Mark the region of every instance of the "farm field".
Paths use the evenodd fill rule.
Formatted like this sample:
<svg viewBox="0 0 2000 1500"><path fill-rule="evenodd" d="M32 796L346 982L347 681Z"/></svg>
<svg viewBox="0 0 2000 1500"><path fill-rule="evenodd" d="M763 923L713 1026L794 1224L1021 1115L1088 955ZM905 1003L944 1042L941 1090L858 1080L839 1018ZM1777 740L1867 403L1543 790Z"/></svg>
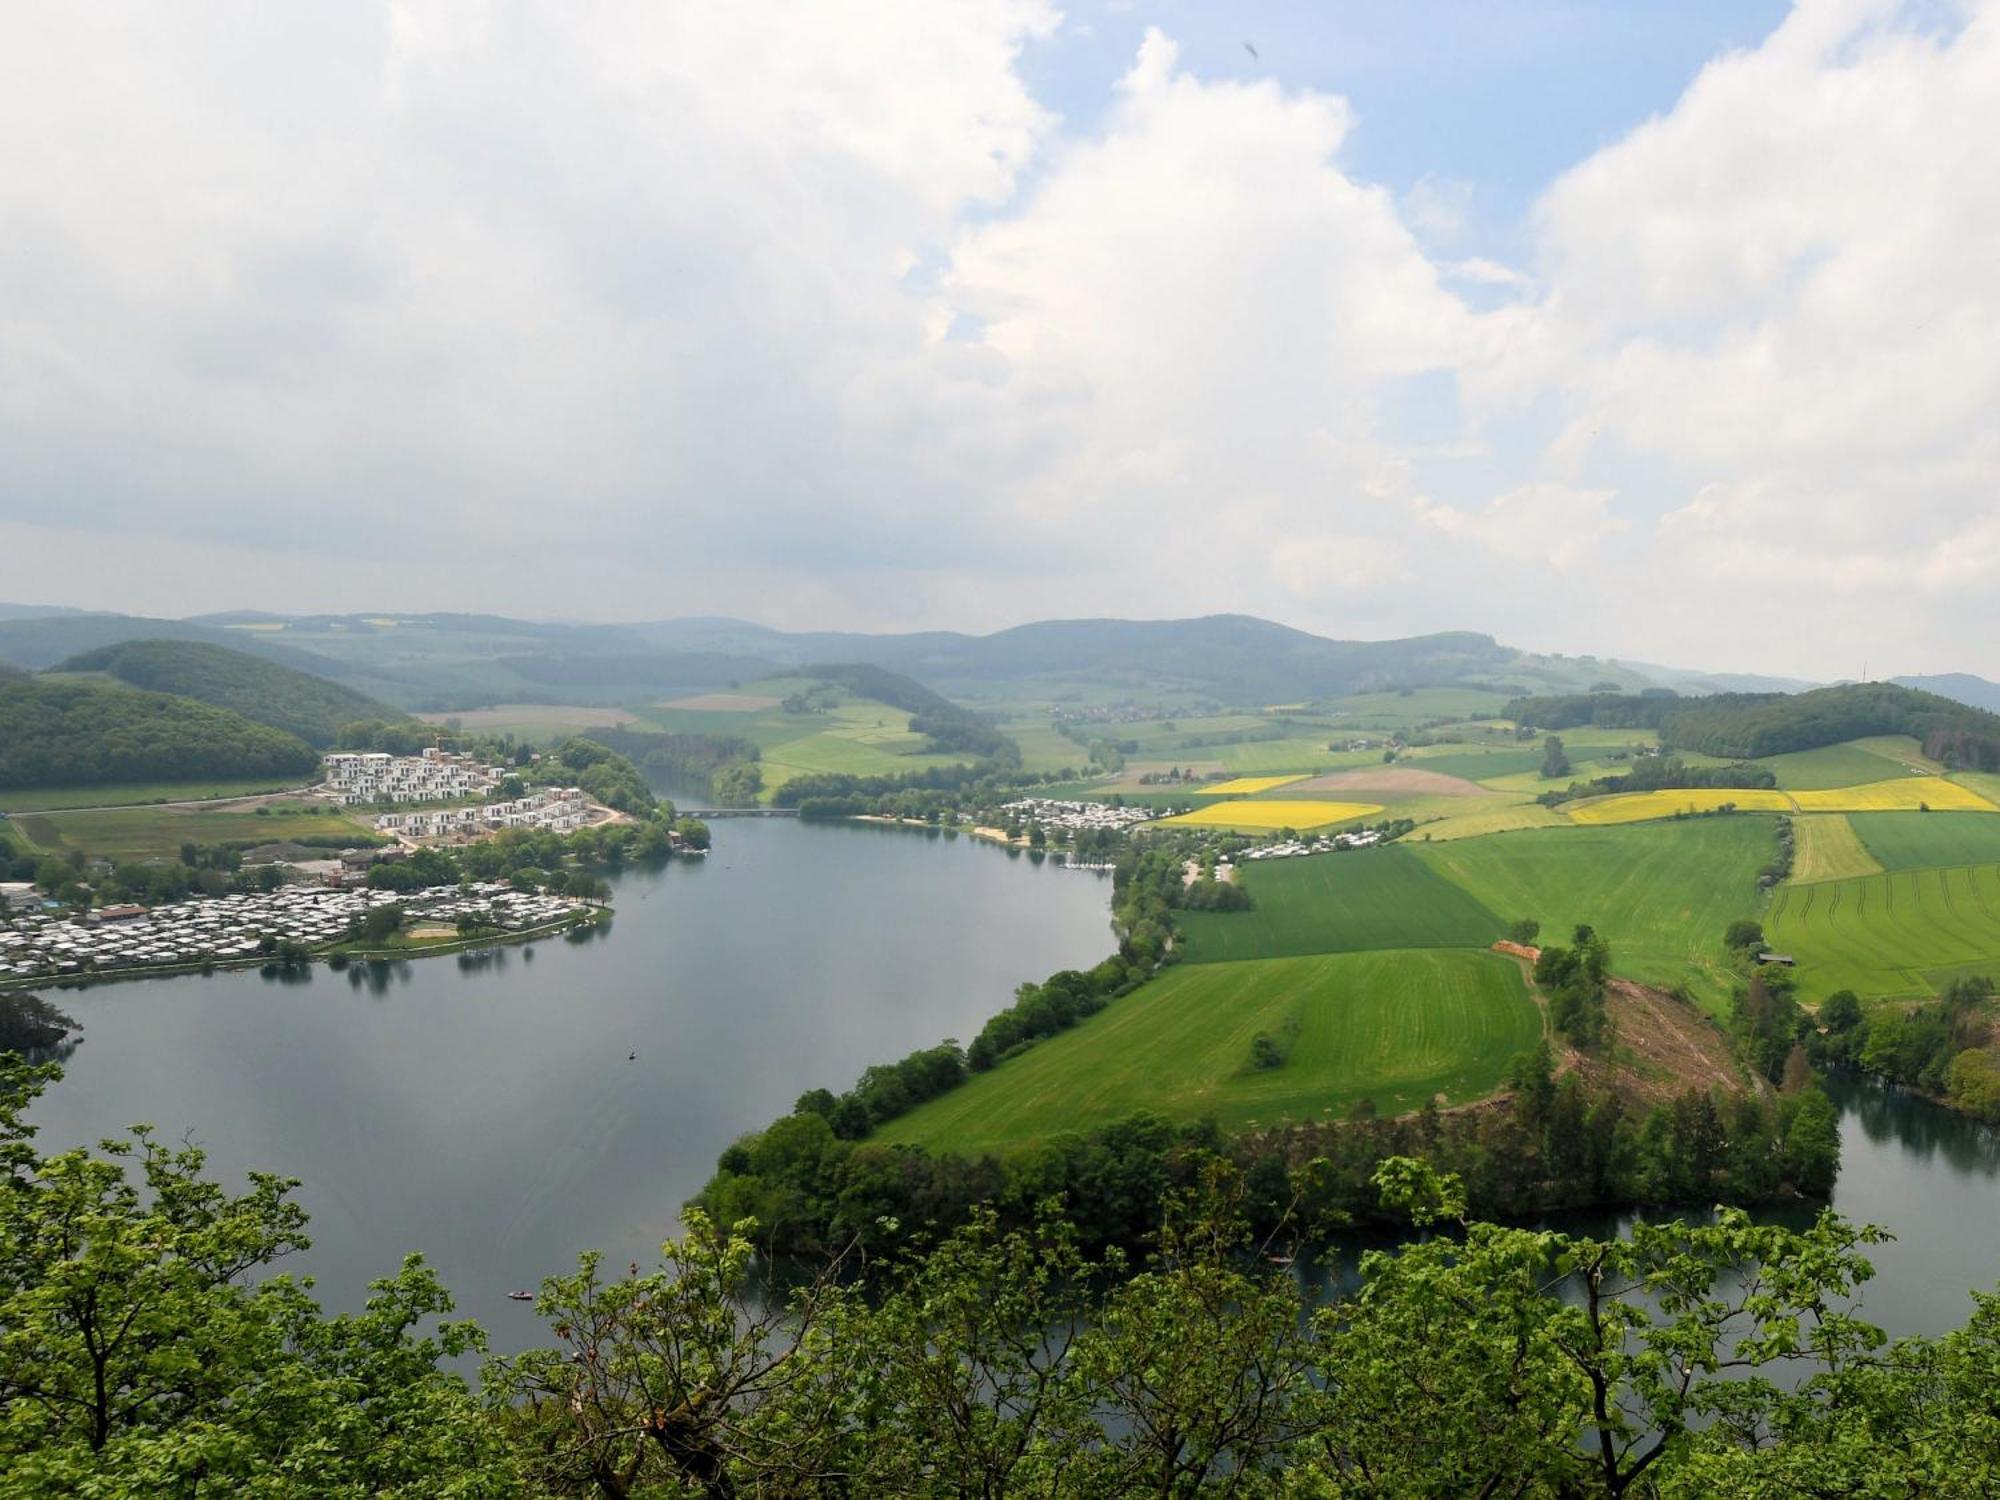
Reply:
<svg viewBox="0 0 2000 1500"><path fill-rule="evenodd" d="M890 775L965 762L966 755L923 753L926 736L909 731L910 713L836 686L837 702L828 711L786 712L782 700L792 693L826 691L829 684L808 678L780 678L745 684L740 691L686 697L648 706L635 727L678 733L738 737L757 745L766 794L800 775L822 772L861 775ZM1086 758L1081 749L1044 728L1045 739L1058 742L1066 753L1051 768L1082 763ZM1046 758L1051 746L1042 742L1040 749Z"/></svg>
<svg viewBox="0 0 2000 1500"><path fill-rule="evenodd" d="M1801 995L1817 1001L1844 987L1865 998L1922 997L1934 992L1938 978L1983 971L2000 977L2000 865L1984 864L1944 869L1912 869L1779 890L1764 924L1770 943L1797 959Z"/></svg>
<svg viewBox="0 0 2000 1500"><path fill-rule="evenodd" d="M1848 878L1881 872L1882 866L1863 844L1846 814L1814 814L1795 818L1793 825L1796 839L1792 883L1805 884Z"/></svg>
<svg viewBox="0 0 2000 1500"><path fill-rule="evenodd" d="M1503 935L1506 922L1472 896L1433 869L1406 845L1246 864L1238 871L1255 904L1241 912L1182 912L1176 918L1185 936L1184 956L1190 964L1373 949L1485 947Z"/></svg>
<svg viewBox="0 0 2000 1500"><path fill-rule="evenodd" d="M1302 736L1202 747L1185 752L1214 762L1232 772L1242 775L1263 775L1287 772L1309 774L1339 765L1346 753L1329 751L1327 738L1322 734L1316 737Z"/></svg>
<svg viewBox="0 0 2000 1500"><path fill-rule="evenodd" d="M1144 1109L1184 1121L1212 1115L1225 1127L1343 1112L1365 1096L1386 1114L1408 1111L1439 1095L1452 1102L1484 1096L1500 1086L1512 1058L1542 1037L1542 1020L1515 963L1490 952L1367 952L1175 967L1088 1020L882 1127L875 1139L971 1153L1023 1145L1054 1131L1086 1131ZM1280 1039L1295 1026L1286 1063L1263 1071L1250 1065L1251 1042L1261 1032Z"/></svg>
<svg viewBox="0 0 2000 1500"><path fill-rule="evenodd" d="M1057 732L1045 718L1007 721L999 727L1021 747L1023 769L1032 772L1060 771L1066 768L1082 769L1088 766L1088 753L1084 748Z"/></svg>
<svg viewBox="0 0 2000 1500"><path fill-rule="evenodd" d="M1265 799L1235 799L1209 805L1162 821L1162 825L1238 828L1253 832L1273 832L1288 827L1300 831L1320 828L1383 811L1380 804L1313 800Z"/></svg>
<svg viewBox="0 0 2000 1500"><path fill-rule="evenodd" d="M296 778L266 777L165 783L130 783L68 788L35 788L0 791L0 812L35 812L87 807L133 806L164 802L234 798L265 793L299 790L302 783Z"/></svg>
<svg viewBox="0 0 2000 1500"><path fill-rule="evenodd" d="M1455 746L1435 754L1414 751L1399 758L1397 764L1474 781L1483 781L1537 771L1543 763L1544 752L1539 748L1510 748L1483 750Z"/></svg>
<svg viewBox="0 0 2000 1500"><path fill-rule="evenodd" d="M95 812L52 812L17 815L9 819L19 834L38 848L54 851L81 849L94 856L135 859L174 857L183 842L210 844L238 841L261 843L310 836L353 836L366 832L359 824L321 804L276 804L263 816L246 807L189 808L141 807Z"/></svg>
<svg viewBox="0 0 2000 1500"><path fill-rule="evenodd" d="M1898 870L2000 862L2000 820L1984 814L1952 812L1882 812L1853 815L1849 820L1859 838L1881 869Z"/></svg>
<svg viewBox="0 0 2000 1500"><path fill-rule="evenodd" d="M1448 809L1439 820L1423 823L1410 838L1421 843L1464 839L1526 829L1568 827L1573 826L1558 811L1529 802L1473 804L1469 810Z"/></svg>
<svg viewBox="0 0 2000 1500"><path fill-rule="evenodd" d="M1577 924L1592 924L1611 944L1614 973L1667 988L1682 982L1712 1011L1726 1002L1729 974L1720 939L1730 920L1757 915L1761 899L1755 876L1776 850L1772 823L1761 817L1699 819L1653 827L1555 827L1438 843L1402 844L1441 876L1460 886L1505 923L1524 917L1540 921L1544 939L1562 944Z"/></svg>
<svg viewBox="0 0 2000 1500"><path fill-rule="evenodd" d="M1357 694L1329 700L1324 704L1328 714L1343 730L1397 730L1445 718L1465 719L1475 715L1498 713L1509 695L1498 691L1476 688L1425 687L1405 693L1395 692Z"/></svg>
<svg viewBox="0 0 2000 1500"><path fill-rule="evenodd" d="M1843 743L1797 752L1766 757L1753 763L1770 770L1777 776L1777 786L1783 790L1816 790L1842 788L1901 777L1912 774L1902 762L1886 758L1855 743Z"/></svg>
<svg viewBox="0 0 2000 1500"><path fill-rule="evenodd" d="M1249 796L1267 792L1279 787L1293 785L1307 778L1297 774L1282 775L1259 777L1236 777L1226 781L1204 786L1202 790L1210 796Z"/></svg>
<svg viewBox="0 0 2000 1500"><path fill-rule="evenodd" d="M1475 782L1406 765L1380 765L1376 767L1334 772L1313 778L1286 780L1291 795L1327 793L1356 793L1379 796L1389 800L1400 798L1487 797L1487 789Z"/></svg>
<svg viewBox="0 0 2000 1500"><path fill-rule="evenodd" d="M1573 821L1583 824L1617 824L1672 817L1677 814L1711 812L1729 803L1743 811L1860 813L1899 810L2000 812L2000 808L1969 786L1937 776L1908 776L1843 787L1791 791L1749 788L1691 788L1617 794L1570 803L1564 810Z"/></svg>
<svg viewBox="0 0 2000 1500"><path fill-rule="evenodd" d="M596 727L621 727L640 722L637 714L620 708L524 703L498 705L480 709L417 715L432 724L456 723L465 730L485 734L513 733L519 738L539 742L558 739Z"/></svg>
<svg viewBox="0 0 2000 1500"><path fill-rule="evenodd" d="M1790 794L1781 791L1749 788L1692 788L1615 794L1566 804L1564 811L1574 824L1602 826L1671 818L1677 815L1714 812L1727 804L1740 810L1789 813L1797 810Z"/></svg>
<svg viewBox="0 0 2000 1500"><path fill-rule="evenodd" d="M2000 810L1978 792L1942 777L1908 777L1837 789L1803 790L1794 795L1801 811L1829 811L1862 812L1898 810L1916 811L1927 805L1933 811L1995 812Z"/></svg>

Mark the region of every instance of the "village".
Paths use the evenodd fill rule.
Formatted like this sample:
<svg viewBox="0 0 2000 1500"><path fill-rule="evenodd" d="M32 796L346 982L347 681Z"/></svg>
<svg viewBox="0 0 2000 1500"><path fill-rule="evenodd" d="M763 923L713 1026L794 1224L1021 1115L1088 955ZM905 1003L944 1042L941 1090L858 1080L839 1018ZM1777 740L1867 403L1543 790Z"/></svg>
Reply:
<svg viewBox="0 0 2000 1500"><path fill-rule="evenodd" d="M572 923L595 909L585 902L558 896L522 892L502 883L484 882L398 895L385 891L289 886L270 892L195 899L150 909L133 906L108 907L79 920L18 899L20 892L9 888L0 923L0 986L28 980L117 974L137 970L252 962L274 955L281 943L318 951L350 939L370 910L395 905L406 923L452 933L480 929L512 938Z"/></svg>
<svg viewBox="0 0 2000 1500"><path fill-rule="evenodd" d="M579 787L540 787L515 799L491 800L515 772L506 765L489 765L438 747L428 747L416 756L397 756L382 752L336 752L325 756L323 794L343 806L448 802L456 805L424 811L387 811L374 818L374 829L404 842L476 838L507 827L567 833L595 822L616 820L618 814L592 803Z"/></svg>
<svg viewBox="0 0 2000 1500"><path fill-rule="evenodd" d="M1159 814L1153 809L1141 806L1115 806L1105 803L1037 798L1025 798L1004 804L1000 810L1023 824L1037 824L1046 830L1064 830L1072 833L1093 830L1126 830L1154 819Z"/></svg>

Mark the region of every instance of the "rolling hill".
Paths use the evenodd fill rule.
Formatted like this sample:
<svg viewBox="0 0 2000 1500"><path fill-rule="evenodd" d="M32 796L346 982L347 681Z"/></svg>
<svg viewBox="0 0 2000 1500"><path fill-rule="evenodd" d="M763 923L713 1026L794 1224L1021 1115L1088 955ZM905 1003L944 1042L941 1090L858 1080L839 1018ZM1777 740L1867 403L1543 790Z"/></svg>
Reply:
<svg viewBox="0 0 2000 1500"><path fill-rule="evenodd" d="M0 789L178 781L198 778L307 777L318 767L318 753L298 737L206 703L103 681L37 678L0 683Z"/></svg>
<svg viewBox="0 0 2000 1500"><path fill-rule="evenodd" d="M202 642L175 640L147 640L123 643L80 654L60 664L56 671L68 673L104 673L134 688L186 697L220 708L296 736L317 748L331 746L342 725L361 719L400 719L401 712L350 688L244 652Z"/></svg>

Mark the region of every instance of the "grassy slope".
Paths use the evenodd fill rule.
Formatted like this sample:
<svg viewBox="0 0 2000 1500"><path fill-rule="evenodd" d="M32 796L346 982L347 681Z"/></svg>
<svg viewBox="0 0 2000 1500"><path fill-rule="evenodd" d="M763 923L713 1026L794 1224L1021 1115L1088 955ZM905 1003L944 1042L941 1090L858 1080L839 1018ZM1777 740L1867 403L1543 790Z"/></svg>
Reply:
<svg viewBox="0 0 2000 1500"><path fill-rule="evenodd" d="M1727 996L1727 970L1720 937L1730 920L1756 914L1761 903L1755 875L1774 853L1773 827L1768 819L1744 817L1691 820L1665 825L1538 829L1442 843L1405 845L1441 875L1460 885L1503 921L1532 916L1550 941L1564 941L1575 925L1587 922L1608 938L1617 974L1667 986L1684 981L1712 1009Z"/></svg>
<svg viewBox="0 0 2000 1500"><path fill-rule="evenodd" d="M1794 819L1796 845L1792 881L1798 885L1878 873L1883 867L1861 842L1846 814L1814 814Z"/></svg>
<svg viewBox="0 0 2000 1500"><path fill-rule="evenodd" d="M1985 964L2000 975L2000 864L1943 869L1911 869L1841 881L1785 888L1776 896L1765 924L1771 943L1798 958L1801 993L1815 1000L1846 987L1865 997L1923 996L1935 990L1931 977L1942 971L1962 972Z"/></svg>
<svg viewBox="0 0 2000 1500"><path fill-rule="evenodd" d="M1250 864L1240 873L1255 903L1249 911L1229 913L1182 913L1178 919L1185 935L1185 957L1193 963L1376 949L1483 946L1502 936L1505 923L1468 893L1437 873L1407 846Z"/></svg>
<svg viewBox="0 0 2000 1500"><path fill-rule="evenodd" d="M2000 862L2000 820L1981 813L1919 812L1882 812L1851 815L1850 821L1861 840L1882 869L1895 870Z"/></svg>
<svg viewBox="0 0 2000 1500"><path fill-rule="evenodd" d="M1778 787L1786 790L1823 789L1855 786L1910 774L1905 765L1872 752L1855 743L1844 743L1810 750L1767 757L1755 763L1776 774Z"/></svg>
<svg viewBox="0 0 2000 1500"><path fill-rule="evenodd" d="M1058 1130L1086 1130L1145 1108L1181 1120L1213 1115L1226 1127L1344 1110L1366 1095L1386 1112L1409 1111L1440 1092L1453 1101L1483 1096L1497 1088L1513 1055L1533 1045L1542 1032L1541 1018L1513 962L1485 952L1365 953L1176 967L1071 1031L1050 1039L883 1128L881 1139L962 1152L1017 1146ZM1284 1067L1260 1071L1249 1066L1251 1040L1261 1031L1278 1037L1295 1018L1299 1028Z"/></svg>

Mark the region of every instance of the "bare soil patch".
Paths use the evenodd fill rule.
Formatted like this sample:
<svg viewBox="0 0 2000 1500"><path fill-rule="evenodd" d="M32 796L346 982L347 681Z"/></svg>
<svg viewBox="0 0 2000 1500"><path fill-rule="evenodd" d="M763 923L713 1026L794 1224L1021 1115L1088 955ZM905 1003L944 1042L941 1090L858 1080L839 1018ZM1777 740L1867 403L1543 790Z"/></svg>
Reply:
<svg viewBox="0 0 2000 1500"><path fill-rule="evenodd" d="M1763 1085L1748 1078L1732 1055L1727 1038L1713 1020L1691 1002L1683 1002L1668 992L1615 978L1607 983L1606 1004L1614 1039L1610 1057L1586 1057L1570 1052L1564 1066L1578 1068L1591 1083L1610 1087L1627 1099L1649 1106L1666 1101L1691 1089L1706 1090L1717 1087L1736 1094Z"/></svg>
<svg viewBox="0 0 2000 1500"><path fill-rule="evenodd" d="M1463 778L1411 767L1385 766L1379 769L1366 768L1323 775L1288 785L1281 790L1288 797L1328 792L1335 793L1360 792L1389 795L1466 797L1488 795L1490 790Z"/></svg>
<svg viewBox="0 0 2000 1500"><path fill-rule="evenodd" d="M782 700L775 697L748 694L710 693L681 698L665 702L660 706L675 709L718 712L754 712L779 706Z"/></svg>

